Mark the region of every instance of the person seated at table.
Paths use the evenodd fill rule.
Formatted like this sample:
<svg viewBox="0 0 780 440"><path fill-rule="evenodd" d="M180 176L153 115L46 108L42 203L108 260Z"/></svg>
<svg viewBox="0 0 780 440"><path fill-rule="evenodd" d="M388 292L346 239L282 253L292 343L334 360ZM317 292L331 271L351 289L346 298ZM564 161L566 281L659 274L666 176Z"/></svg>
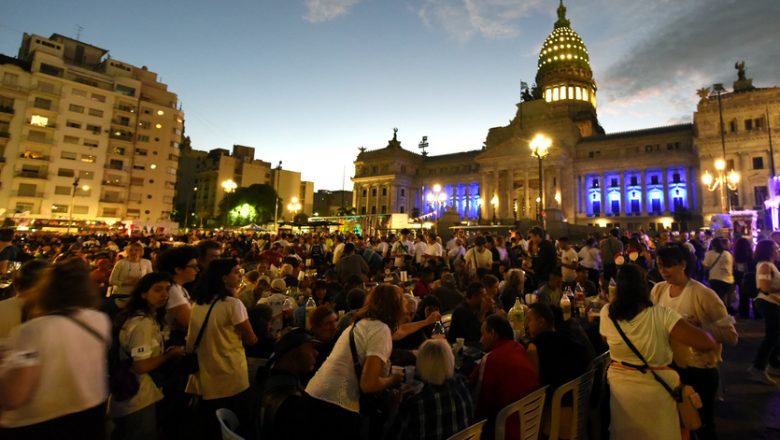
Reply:
<svg viewBox="0 0 780 440"><path fill-rule="evenodd" d="M562 288L563 284L562 273L560 267L557 267L549 272L547 282L542 285L538 290L538 302L541 303L551 305L557 305L559 304L563 294Z"/></svg>
<svg viewBox="0 0 780 440"><path fill-rule="evenodd" d="M460 305L455 308L452 314L451 322L449 331L447 338L450 343L454 343L459 338L464 338L466 345L474 346L478 344L481 336L481 328L483 319L488 313L488 306L486 303L490 300L487 296L484 286L478 282L473 282L468 286L465 299Z"/></svg>
<svg viewBox="0 0 780 440"><path fill-rule="evenodd" d="M439 286L433 289L431 295L435 296L440 301L440 309L442 313L449 313L463 301L464 297L462 293L458 290L455 276L451 273L446 273L442 275Z"/></svg>
<svg viewBox="0 0 780 440"><path fill-rule="evenodd" d="M400 325L393 335L393 349L414 350L418 349L423 342L431 337L431 332L434 324L441 320L440 308L440 304L437 298L432 295L427 295L421 299L416 311L410 322Z"/></svg>
<svg viewBox="0 0 780 440"><path fill-rule="evenodd" d="M592 297L598 295L598 291L596 286L589 278L589 273L587 268L583 266L578 266L576 275L575 282L580 285L583 289L586 297Z"/></svg>
<svg viewBox="0 0 780 440"><path fill-rule="evenodd" d="M490 439L494 437L495 420L498 413L506 406L521 399L539 387L539 379L525 349L514 340L514 332L507 318L494 314L487 317L481 328L481 343L486 352L478 368L471 372L470 381L475 391L476 406L474 420L488 420L483 429L482 438ZM506 438L512 440L519 439L520 429L517 417L511 417L506 422Z"/></svg>
<svg viewBox="0 0 780 440"><path fill-rule="evenodd" d="M422 269L419 274L419 278L413 289L414 295L418 297L423 297L431 292L431 284L434 278L433 273L430 269Z"/></svg>
<svg viewBox="0 0 780 440"><path fill-rule="evenodd" d="M566 333L556 331L554 307L540 303L529 304L526 323L531 340L527 349L529 357L539 378L541 385L549 385L548 392L548 398L552 396L553 392L561 385L585 373L590 363L589 350L578 341L571 339Z"/></svg>
<svg viewBox="0 0 780 440"><path fill-rule="evenodd" d="M310 333L318 342L316 347L318 354L315 366L315 371L322 365L333 349L336 341L336 336L338 329L338 317L336 313L330 305L319 305L311 314L308 318L310 323Z"/></svg>
<svg viewBox="0 0 780 440"><path fill-rule="evenodd" d="M421 391L402 400L397 413L389 430L395 439L446 439L471 425L473 418L474 406L471 394L463 377L454 374L455 361L452 349L444 339L429 339L421 345L417 354L416 373L424 384Z"/></svg>

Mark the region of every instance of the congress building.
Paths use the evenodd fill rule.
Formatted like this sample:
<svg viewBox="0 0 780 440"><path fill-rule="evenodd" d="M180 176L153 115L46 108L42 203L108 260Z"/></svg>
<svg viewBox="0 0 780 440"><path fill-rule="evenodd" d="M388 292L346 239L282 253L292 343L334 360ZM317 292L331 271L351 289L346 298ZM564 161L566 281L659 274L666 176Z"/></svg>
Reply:
<svg viewBox="0 0 780 440"><path fill-rule="evenodd" d="M396 132L385 148L361 151L355 161L353 204L358 214L380 217L392 213L407 213L414 217L430 218L445 210L458 212L461 220L510 223L525 219L538 219L542 211L547 219L581 225L616 226L632 229L676 228L685 220L689 229L707 224L713 213L756 211L759 228L765 220L764 201L769 198L768 181L774 174L771 137L780 131L780 87L756 88L745 75L744 63L737 63L738 76L731 91L719 86L698 90L700 100L691 123L606 134L597 117L598 88L590 67L588 50L566 16L566 8L561 3L552 33L545 39L538 56L536 87L526 91L509 126L489 128L483 148L453 154L435 155L420 154L402 148ZM542 160L531 155L531 144L537 147ZM709 186L701 183L704 174L713 179ZM719 158L726 166L715 167Z"/></svg>

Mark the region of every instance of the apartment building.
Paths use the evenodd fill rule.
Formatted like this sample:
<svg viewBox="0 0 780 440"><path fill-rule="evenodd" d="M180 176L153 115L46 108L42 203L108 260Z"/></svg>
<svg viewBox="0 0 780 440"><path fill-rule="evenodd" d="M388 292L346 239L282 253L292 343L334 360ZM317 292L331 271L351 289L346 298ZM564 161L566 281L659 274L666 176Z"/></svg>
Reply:
<svg viewBox="0 0 780 440"><path fill-rule="evenodd" d="M46 37L24 34L17 58L0 55L0 216L22 221L31 219L43 227L61 225L70 218L78 224L90 221L112 224L120 221L151 224L170 220L173 204L184 115L178 107L178 98L145 66L139 68L111 57L107 50L57 34Z"/></svg>

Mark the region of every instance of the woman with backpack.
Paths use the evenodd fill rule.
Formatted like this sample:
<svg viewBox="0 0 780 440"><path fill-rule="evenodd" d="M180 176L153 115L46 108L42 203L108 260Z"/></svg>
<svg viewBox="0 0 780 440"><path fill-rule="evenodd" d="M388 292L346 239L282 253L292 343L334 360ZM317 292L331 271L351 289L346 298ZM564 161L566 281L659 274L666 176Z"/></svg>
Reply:
<svg viewBox="0 0 780 440"><path fill-rule="evenodd" d="M151 273L142 277L130 294L130 298L125 310L118 315L115 327L118 331L118 336L109 359L111 363L112 377L111 384L115 383L118 375L131 373L138 377L138 387L134 395L123 395L123 391L128 394L134 391L113 389L109 402L109 416L113 418L115 428L112 434L112 440L148 439L156 438L157 425L156 414L156 403L163 399L163 393L153 380L149 373L159 368L169 361L180 358L184 355L183 347L171 347L166 350L164 346L162 329L165 325L165 306L168 299L171 283L169 275L162 273ZM129 366L130 372L125 371Z"/></svg>

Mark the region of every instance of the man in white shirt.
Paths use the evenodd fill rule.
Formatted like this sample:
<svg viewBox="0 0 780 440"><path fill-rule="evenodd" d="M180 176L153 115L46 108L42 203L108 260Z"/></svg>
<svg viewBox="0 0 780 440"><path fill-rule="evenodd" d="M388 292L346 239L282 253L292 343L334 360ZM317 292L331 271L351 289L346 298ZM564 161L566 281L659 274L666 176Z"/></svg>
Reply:
<svg viewBox="0 0 780 440"><path fill-rule="evenodd" d="M443 248L441 244L437 241L437 237L435 233L429 233L426 246L424 252L424 258L426 263L429 261L434 261L438 263L442 261L443 253Z"/></svg>
<svg viewBox="0 0 780 440"><path fill-rule="evenodd" d="M413 256L413 243L408 239L409 233L409 229L402 229L398 240L393 243L391 251L391 254L394 258L394 266L397 268L405 268L405 260L407 256Z"/></svg>
<svg viewBox="0 0 780 440"><path fill-rule="evenodd" d="M562 270L562 274L564 283L573 283L576 277L576 271L579 261L579 257L576 251L571 246L567 237L562 237L558 239L558 247L560 255Z"/></svg>
<svg viewBox="0 0 780 440"><path fill-rule="evenodd" d="M422 233L418 232L418 233L415 237L413 248L413 255L415 259L416 264L421 265L423 264L423 259L425 252L427 246L425 240L423 238Z"/></svg>
<svg viewBox="0 0 780 440"><path fill-rule="evenodd" d="M493 260L492 253L485 247L486 239L482 236L477 236L475 239L475 246L468 250L465 255L466 268L469 273L476 273L478 269L491 270Z"/></svg>

